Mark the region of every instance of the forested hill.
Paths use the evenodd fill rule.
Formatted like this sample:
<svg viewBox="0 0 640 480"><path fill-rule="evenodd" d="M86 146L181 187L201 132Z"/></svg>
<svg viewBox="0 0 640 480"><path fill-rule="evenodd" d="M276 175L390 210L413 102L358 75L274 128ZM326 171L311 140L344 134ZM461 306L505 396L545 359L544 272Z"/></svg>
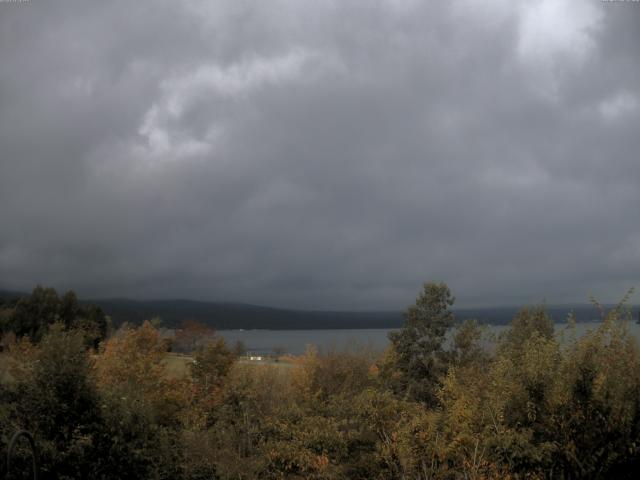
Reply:
<svg viewBox="0 0 640 480"><path fill-rule="evenodd" d="M208 325L216 329L323 329L356 328L393 328L402 324L402 313L390 311L371 311L365 312L343 311L309 311L282 309L248 304L220 302L203 302L187 300L170 300L136 301L124 299L91 300L91 302L100 306L113 320L115 325L127 320L136 323L148 318L161 317L164 326L175 326L185 320L194 320Z"/></svg>
<svg viewBox="0 0 640 480"><path fill-rule="evenodd" d="M165 326L175 326L186 320L193 320L204 323L216 329L328 329L351 328L392 328L401 327L403 320L402 312L396 311L310 311L273 308L240 303L208 302L185 300L161 300L141 301L126 299L88 299L83 302L98 305L110 316L116 326L124 322L139 323L143 320L158 317L162 319ZM457 320L474 318L483 323L500 325L509 323L520 307L495 307L491 308L454 309ZM548 311L556 322L564 322L568 314L573 311L579 321L589 321L599 318L599 313L591 304L574 305L548 306ZM14 298L28 294L0 290L0 298ZM634 308L636 319L638 309Z"/></svg>

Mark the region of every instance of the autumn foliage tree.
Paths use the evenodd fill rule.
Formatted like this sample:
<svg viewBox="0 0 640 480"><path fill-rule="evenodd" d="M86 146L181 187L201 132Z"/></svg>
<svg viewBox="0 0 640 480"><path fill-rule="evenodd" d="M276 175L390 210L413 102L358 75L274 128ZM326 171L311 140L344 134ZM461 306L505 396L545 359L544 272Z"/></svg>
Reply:
<svg viewBox="0 0 640 480"><path fill-rule="evenodd" d="M213 329L202 323L192 320L186 320L179 325L175 332L175 339L173 345L173 350L181 352L193 352L200 346L205 344L214 338L215 333Z"/></svg>
<svg viewBox="0 0 640 480"><path fill-rule="evenodd" d="M108 339L96 361L98 385L103 401L102 416L106 419L105 427L97 441L103 453L98 462L105 478L128 478L128 474L140 478L178 478L182 451L180 444L181 415L189 393L188 386L185 382L169 378L165 365L166 345L155 328L147 321L140 327L127 329L119 336Z"/></svg>
<svg viewBox="0 0 640 480"><path fill-rule="evenodd" d="M216 340L205 345L199 348L195 353L193 362L191 366L191 373L192 377L202 388L206 392L221 387L224 380L228 374L236 358L235 354L229 350L223 338L217 338Z"/></svg>
<svg viewBox="0 0 640 480"><path fill-rule="evenodd" d="M620 305L609 312L593 330L579 336L571 320L563 329L554 324L544 307L523 308L502 335L491 337L474 320L453 325L452 295L445 284L426 284L415 304L407 310L405 327L391 336L390 346L382 356L367 349L309 349L305 354L273 364L257 364L239 358L215 335L196 348L193 356L168 354L166 343L152 323L123 328L95 350L86 347L87 331L79 322L63 323L59 318L80 318L73 296L65 296L57 308L57 320L32 338L29 334L7 339L0 366L0 448L6 448L6 432L26 428L35 433L42 454L43 468L49 478L219 480L256 479L398 480L635 478L640 464L640 353L637 338L630 333L628 313ZM169 374L168 361L183 361L183 375Z"/></svg>

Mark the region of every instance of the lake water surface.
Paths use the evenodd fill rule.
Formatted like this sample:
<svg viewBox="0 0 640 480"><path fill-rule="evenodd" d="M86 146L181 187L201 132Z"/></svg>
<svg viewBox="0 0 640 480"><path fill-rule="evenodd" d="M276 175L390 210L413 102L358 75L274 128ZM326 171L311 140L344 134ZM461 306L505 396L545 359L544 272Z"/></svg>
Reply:
<svg viewBox="0 0 640 480"><path fill-rule="evenodd" d="M363 347L369 347L382 352L388 346L388 333L395 329L326 329L324 330L221 330L217 331L231 347L238 341L242 341L249 352L263 354L270 354L277 348L294 355L302 354L308 345L313 345L321 350L331 348L341 349L354 346ZM577 323L575 335L579 336L598 327L599 322ZM496 335L505 330L507 326L484 325L487 336ZM628 322L627 325L636 338L640 340L640 326L634 322ZM567 324L557 323L555 331L559 334L566 329Z"/></svg>

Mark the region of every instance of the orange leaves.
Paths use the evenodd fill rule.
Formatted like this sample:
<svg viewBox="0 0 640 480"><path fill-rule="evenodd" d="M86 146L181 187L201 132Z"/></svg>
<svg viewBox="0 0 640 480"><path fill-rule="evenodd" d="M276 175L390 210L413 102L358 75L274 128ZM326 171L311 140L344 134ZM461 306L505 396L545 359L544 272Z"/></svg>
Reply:
<svg viewBox="0 0 640 480"><path fill-rule="evenodd" d="M172 379L167 373L164 361L166 345L155 328L148 322L144 322L142 326L136 329L126 329L119 335L108 340L104 345L100 354L96 359L98 387L102 392L127 404L135 404L144 410L152 418L164 419L174 423L188 400L188 391L185 387L186 380Z"/></svg>
<svg viewBox="0 0 640 480"><path fill-rule="evenodd" d="M174 348L178 351L185 352L192 352L199 346L203 345L203 343L210 340L215 334L214 330L206 325L193 320L186 320L175 330L175 344Z"/></svg>
<svg viewBox="0 0 640 480"><path fill-rule="evenodd" d="M156 329L147 321L142 326L136 329L125 330L121 336L112 338L105 343L97 362L99 383L103 385L129 383L137 385L142 388L146 386L151 387L150 383L157 383L163 374L162 360L165 354L164 345Z"/></svg>

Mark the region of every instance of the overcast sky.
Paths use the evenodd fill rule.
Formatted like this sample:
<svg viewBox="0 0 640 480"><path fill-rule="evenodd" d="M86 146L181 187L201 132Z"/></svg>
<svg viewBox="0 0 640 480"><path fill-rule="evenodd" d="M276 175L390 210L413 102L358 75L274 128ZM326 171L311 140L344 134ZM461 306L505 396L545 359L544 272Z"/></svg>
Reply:
<svg viewBox="0 0 640 480"><path fill-rule="evenodd" d="M583 301L591 291L604 301L618 300L631 285L640 285L640 3L588 0L304 1L300 0L158 1L33 1L0 4L0 288L28 289L39 283L93 297L182 298L240 301L286 307L338 309L398 309L412 303L424 280L446 280L462 306Z"/></svg>

